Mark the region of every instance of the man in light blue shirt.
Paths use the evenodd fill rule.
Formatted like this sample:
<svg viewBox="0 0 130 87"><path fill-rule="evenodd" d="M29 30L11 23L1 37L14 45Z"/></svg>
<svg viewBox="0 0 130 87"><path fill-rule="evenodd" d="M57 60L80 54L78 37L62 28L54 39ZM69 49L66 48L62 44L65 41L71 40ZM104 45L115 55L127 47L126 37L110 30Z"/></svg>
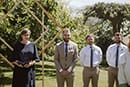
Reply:
<svg viewBox="0 0 130 87"><path fill-rule="evenodd" d="M86 38L87 46L81 49L80 54L80 61L82 66L84 67L83 72L83 82L84 86L82 87L89 87L89 83L91 79L92 82L92 87L98 87L99 70L99 69L98 67L102 60L102 52L101 48L95 45L94 42L94 36L92 35L87 35Z"/></svg>
<svg viewBox="0 0 130 87"><path fill-rule="evenodd" d="M107 50L106 55L107 62L109 66L108 73L108 87L114 87L114 83L116 80L116 87L120 86L119 85L117 77L118 75L118 70L119 60L119 56L125 52L126 52L127 48L123 43L122 45L122 37L120 33L118 32L116 32L114 38L115 43L110 45Z"/></svg>

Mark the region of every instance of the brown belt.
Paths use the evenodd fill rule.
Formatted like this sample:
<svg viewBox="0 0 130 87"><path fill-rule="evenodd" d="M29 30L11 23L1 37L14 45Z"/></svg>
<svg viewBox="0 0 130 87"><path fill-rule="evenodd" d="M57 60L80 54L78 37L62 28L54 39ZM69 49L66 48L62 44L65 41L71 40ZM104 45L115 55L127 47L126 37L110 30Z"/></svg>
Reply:
<svg viewBox="0 0 130 87"><path fill-rule="evenodd" d="M96 67L90 67L84 66L84 69L88 69L93 70L97 69L97 65Z"/></svg>
<svg viewBox="0 0 130 87"><path fill-rule="evenodd" d="M118 67L108 66L113 69L118 69Z"/></svg>
<svg viewBox="0 0 130 87"><path fill-rule="evenodd" d="M109 70L118 71L118 67L115 67L109 66Z"/></svg>

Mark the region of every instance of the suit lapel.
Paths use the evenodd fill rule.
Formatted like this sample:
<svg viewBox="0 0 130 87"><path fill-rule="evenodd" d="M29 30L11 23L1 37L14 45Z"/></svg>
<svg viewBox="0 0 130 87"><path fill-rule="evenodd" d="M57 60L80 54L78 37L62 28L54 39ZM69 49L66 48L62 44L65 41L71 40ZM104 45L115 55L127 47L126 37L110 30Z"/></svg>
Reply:
<svg viewBox="0 0 130 87"><path fill-rule="evenodd" d="M64 56L65 55L64 48L64 42L62 42L61 47L61 52Z"/></svg>

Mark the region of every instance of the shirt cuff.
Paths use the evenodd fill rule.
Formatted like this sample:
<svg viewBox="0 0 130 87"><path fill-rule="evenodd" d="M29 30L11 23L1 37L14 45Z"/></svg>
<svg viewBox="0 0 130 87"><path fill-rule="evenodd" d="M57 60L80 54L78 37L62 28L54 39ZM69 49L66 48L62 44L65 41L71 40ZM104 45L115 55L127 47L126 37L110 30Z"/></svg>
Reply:
<svg viewBox="0 0 130 87"><path fill-rule="evenodd" d="M69 72L71 72L72 68L73 67L70 67L66 70Z"/></svg>
<svg viewBox="0 0 130 87"><path fill-rule="evenodd" d="M63 70L64 69L60 69L59 72L62 72Z"/></svg>

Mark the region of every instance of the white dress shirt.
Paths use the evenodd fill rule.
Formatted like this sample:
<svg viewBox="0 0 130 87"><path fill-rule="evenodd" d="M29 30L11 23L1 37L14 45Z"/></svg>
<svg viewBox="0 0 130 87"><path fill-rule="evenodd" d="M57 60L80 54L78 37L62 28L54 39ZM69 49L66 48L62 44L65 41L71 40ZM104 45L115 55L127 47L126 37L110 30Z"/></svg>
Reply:
<svg viewBox="0 0 130 87"><path fill-rule="evenodd" d="M116 66L115 62L116 60L116 56L117 46L119 45L119 52L118 50L119 54L119 57L122 53L126 52L127 48L127 46L125 46L125 45L121 43L122 44L117 44L113 44L109 46L106 52L106 59L109 66L116 67L115 64ZM118 60L118 65L119 63L119 58Z"/></svg>
<svg viewBox="0 0 130 87"><path fill-rule="evenodd" d="M81 49L80 54L80 59L81 65L86 67L90 67L91 54L91 50L90 45L87 45L87 46ZM93 67L95 67L99 65L101 63L102 59L102 52L101 48L95 45L92 45L93 51Z"/></svg>
<svg viewBox="0 0 130 87"><path fill-rule="evenodd" d="M119 67L118 78L119 84L126 84L130 85L130 52L128 51L126 52L120 56L120 62Z"/></svg>

